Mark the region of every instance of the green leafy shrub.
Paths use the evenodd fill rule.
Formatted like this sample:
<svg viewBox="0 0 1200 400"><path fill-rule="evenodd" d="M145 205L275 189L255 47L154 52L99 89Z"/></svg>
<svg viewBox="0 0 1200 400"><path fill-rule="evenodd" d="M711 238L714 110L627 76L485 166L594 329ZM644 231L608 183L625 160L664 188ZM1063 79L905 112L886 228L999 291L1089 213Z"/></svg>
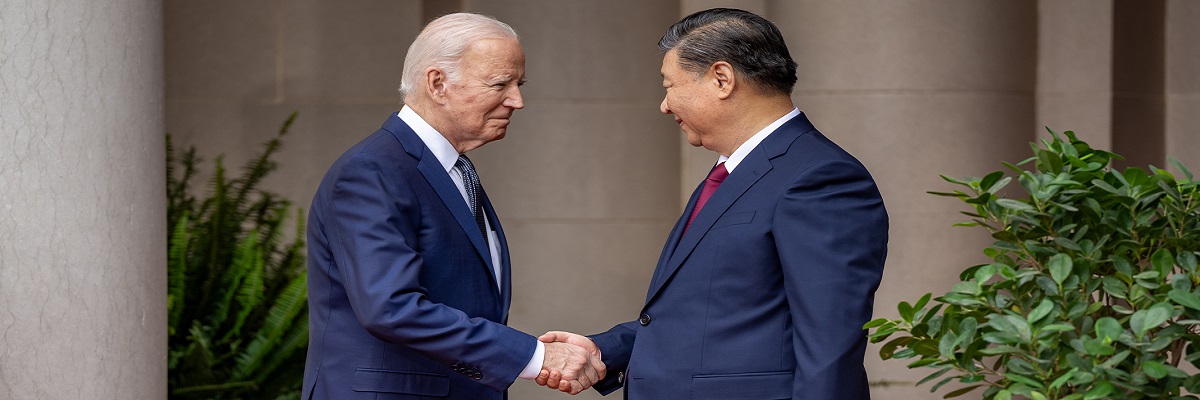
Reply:
<svg viewBox="0 0 1200 400"><path fill-rule="evenodd" d="M278 166L269 158L281 147L281 140L296 117L294 112L282 125L277 135L265 143L263 152L245 166L240 177L228 179L220 157L215 159L215 170L204 198L196 199L189 184L195 176L198 160L193 147L176 156L169 134L167 140L168 214L168 313L169 329L168 370L169 399L246 399L299 398L308 336L303 211L297 210L295 236L288 244L283 224L289 215L290 203L275 194L256 188L263 178Z"/></svg>
<svg viewBox="0 0 1200 400"><path fill-rule="evenodd" d="M943 178L966 189L934 194L958 198L973 207L970 221L956 225L984 228L996 241L983 251L993 262L967 268L951 291L931 302L929 293L913 304L899 303L900 319L876 319L865 325L876 344L896 335L881 348L881 358L911 360L907 367L936 369L917 385L934 382L931 392L954 380L965 386L945 394L948 399L983 387L985 399L1198 399L1189 393L1200 393L1200 378L1179 368L1181 362L1197 365L1200 354L1196 341L1200 318L1200 273L1197 269L1197 252L1200 248L1200 198L1191 172L1172 159L1186 177L1181 179L1159 168L1114 170L1108 166L1117 155L1094 149L1068 131L1065 140L1052 131L1053 140L1033 145L1032 171L1005 163L1024 191L1016 198L1003 198L1000 191L1014 178L999 170L980 178Z"/></svg>

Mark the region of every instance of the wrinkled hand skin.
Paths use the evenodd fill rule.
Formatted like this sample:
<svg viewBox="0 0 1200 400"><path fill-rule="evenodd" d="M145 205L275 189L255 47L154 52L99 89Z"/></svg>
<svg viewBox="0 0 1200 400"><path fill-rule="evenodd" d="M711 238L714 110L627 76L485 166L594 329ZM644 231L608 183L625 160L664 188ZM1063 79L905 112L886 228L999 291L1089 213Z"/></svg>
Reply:
<svg viewBox="0 0 1200 400"><path fill-rule="evenodd" d="M587 389L604 378L607 369L600 358L600 352L597 346L587 337L567 332L551 331L543 335L538 339L546 344L546 354L542 369L535 381L540 385L573 395L577 394Z"/></svg>

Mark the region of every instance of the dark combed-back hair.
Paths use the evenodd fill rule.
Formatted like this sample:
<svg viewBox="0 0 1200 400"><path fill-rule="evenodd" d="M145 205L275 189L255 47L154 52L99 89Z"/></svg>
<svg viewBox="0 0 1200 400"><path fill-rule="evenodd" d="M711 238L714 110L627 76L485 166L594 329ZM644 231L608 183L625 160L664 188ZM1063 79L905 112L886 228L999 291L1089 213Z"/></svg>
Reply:
<svg viewBox="0 0 1200 400"><path fill-rule="evenodd" d="M797 65L791 57L778 28L769 21L755 14L743 10L724 8L715 8L690 14L670 27L658 43L662 51L677 50L680 66L686 70L702 73L714 63L720 61L728 62L741 75L762 90L790 95L797 79L796 74Z"/></svg>

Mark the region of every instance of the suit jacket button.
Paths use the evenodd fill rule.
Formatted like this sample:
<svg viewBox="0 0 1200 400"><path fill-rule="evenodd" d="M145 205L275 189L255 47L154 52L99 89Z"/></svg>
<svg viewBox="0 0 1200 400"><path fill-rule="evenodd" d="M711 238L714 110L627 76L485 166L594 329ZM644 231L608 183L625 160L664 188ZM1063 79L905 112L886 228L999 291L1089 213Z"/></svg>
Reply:
<svg viewBox="0 0 1200 400"><path fill-rule="evenodd" d="M639 321L640 325L644 326L648 326L651 322L651 318L648 314L644 314L639 318L638 322Z"/></svg>
<svg viewBox="0 0 1200 400"><path fill-rule="evenodd" d="M482 373L479 372L475 372L472 376L475 380L479 380L483 377Z"/></svg>

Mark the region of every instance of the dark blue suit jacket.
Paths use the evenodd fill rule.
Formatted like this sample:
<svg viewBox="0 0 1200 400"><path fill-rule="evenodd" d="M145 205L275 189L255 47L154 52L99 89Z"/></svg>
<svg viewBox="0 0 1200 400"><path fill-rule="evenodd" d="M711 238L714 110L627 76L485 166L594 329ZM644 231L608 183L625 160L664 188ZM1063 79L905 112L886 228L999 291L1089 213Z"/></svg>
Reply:
<svg viewBox="0 0 1200 400"><path fill-rule="evenodd" d="M694 195L672 231L659 260L639 319L592 337L602 351L609 375L595 388L606 394L625 384L628 399L774 399L853 400L870 398L863 361L866 341L862 325L871 318L873 298L881 278L886 251L888 221L880 193L866 169L856 159L822 136L802 113L780 127L756 147L720 185L686 232L682 232L698 195Z"/></svg>
<svg viewBox="0 0 1200 400"><path fill-rule="evenodd" d="M502 276L499 291L486 242L461 194L443 167L415 133L393 113L382 128L347 151L330 167L313 199L308 225L308 276L310 343L303 385L303 399L501 399L535 352L536 338L505 326L510 300L510 266L505 238L490 202L484 197L484 209L499 239Z"/></svg>

